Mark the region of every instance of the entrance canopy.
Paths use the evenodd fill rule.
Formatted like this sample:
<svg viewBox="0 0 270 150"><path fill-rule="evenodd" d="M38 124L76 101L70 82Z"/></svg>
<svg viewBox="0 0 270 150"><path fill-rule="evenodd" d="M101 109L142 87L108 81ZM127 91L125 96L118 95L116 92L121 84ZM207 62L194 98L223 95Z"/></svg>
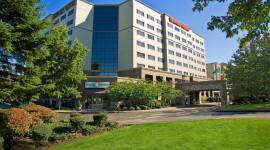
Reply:
<svg viewBox="0 0 270 150"><path fill-rule="evenodd" d="M210 81L194 82L178 83L176 84L176 88L182 90L186 93L202 91L220 91L221 95L221 101L222 105L228 104L229 102L227 91L227 88L226 81L222 80L216 81L215 79L214 81Z"/></svg>

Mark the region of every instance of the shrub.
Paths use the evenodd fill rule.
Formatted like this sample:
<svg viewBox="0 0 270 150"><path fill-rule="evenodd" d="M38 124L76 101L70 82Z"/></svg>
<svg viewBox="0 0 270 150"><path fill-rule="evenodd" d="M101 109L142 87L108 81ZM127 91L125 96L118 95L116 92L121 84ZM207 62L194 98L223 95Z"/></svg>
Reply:
<svg viewBox="0 0 270 150"><path fill-rule="evenodd" d="M22 109L16 108L12 108L5 112L6 113L2 114L3 120L0 121L4 124L4 128L6 128L9 133L9 134L22 135L23 135L29 131L32 123L31 115L26 111Z"/></svg>
<svg viewBox="0 0 270 150"><path fill-rule="evenodd" d="M71 133L63 133L57 134L59 133L53 133L49 138L50 141L65 141L74 137L73 136Z"/></svg>
<svg viewBox="0 0 270 150"><path fill-rule="evenodd" d="M45 123L50 123L54 121L57 116L57 113L50 109L39 105L34 104L30 104L28 105L24 108L27 112L31 114L34 122L34 125L40 123L40 119L41 120Z"/></svg>
<svg viewBox="0 0 270 150"><path fill-rule="evenodd" d="M79 131L83 131L82 130L85 125L85 121L84 117L80 114L71 114L70 117L70 124L73 130L77 131L75 132Z"/></svg>
<svg viewBox="0 0 270 150"><path fill-rule="evenodd" d="M217 97L211 97L207 98L207 101L210 102L218 102L219 100L219 98Z"/></svg>
<svg viewBox="0 0 270 150"><path fill-rule="evenodd" d="M98 114L97 114L93 116L94 124L101 127L104 126L107 121L107 114L105 113L100 113Z"/></svg>
<svg viewBox="0 0 270 150"><path fill-rule="evenodd" d="M68 122L58 122L55 126L53 130L54 133L60 134L64 133L71 132L72 129L70 123Z"/></svg>
<svg viewBox="0 0 270 150"><path fill-rule="evenodd" d="M150 108L161 108L161 102L158 100L154 100L150 102L146 105Z"/></svg>
<svg viewBox="0 0 270 150"><path fill-rule="evenodd" d="M129 110L135 110L135 108L131 106L130 108L129 106Z"/></svg>
<svg viewBox="0 0 270 150"><path fill-rule="evenodd" d="M121 110L126 111L129 109L127 107L122 107L124 108Z"/></svg>
<svg viewBox="0 0 270 150"><path fill-rule="evenodd" d="M143 106L140 106L141 110L147 110L148 108L149 107L145 105L141 105Z"/></svg>
<svg viewBox="0 0 270 150"><path fill-rule="evenodd" d="M99 132L100 129L97 127L88 125L84 127L82 131L83 134L87 136L88 135L89 135Z"/></svg>
<svg viewBox="0 0 270 150"><path fill-rule="evenodd" d="M36 142L42 144L46 144L48 142L48 138L52 135L52 129L50 125L50 124L43 123L45 124L41 124L34 127L31 132L32 132L32 134L31 138Z"/></svg>
<svg viewBox="0 0 270 150"><path fill-rule="evenodd" d="M105 125L105 126L108 130L112 130L113 129L118 128L119 124L116 122L107 122Z"/></svg>
<svg viewBox="0 0 270 150"><path fill-rule="evenodd" d="M136 106L135 108L136 110L140 110L142 109L138 106Z"/></svg>

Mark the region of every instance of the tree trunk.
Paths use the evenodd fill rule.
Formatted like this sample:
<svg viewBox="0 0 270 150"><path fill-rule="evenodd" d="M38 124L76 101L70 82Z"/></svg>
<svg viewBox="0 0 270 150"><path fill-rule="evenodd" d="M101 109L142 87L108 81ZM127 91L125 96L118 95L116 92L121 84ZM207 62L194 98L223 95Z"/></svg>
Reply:
<svg viewBox="0 0 270 150"><path fill-rule="evenodd" d="M62 99L59 99L58 102L58 109L60 110L61 109Z"/></svg>

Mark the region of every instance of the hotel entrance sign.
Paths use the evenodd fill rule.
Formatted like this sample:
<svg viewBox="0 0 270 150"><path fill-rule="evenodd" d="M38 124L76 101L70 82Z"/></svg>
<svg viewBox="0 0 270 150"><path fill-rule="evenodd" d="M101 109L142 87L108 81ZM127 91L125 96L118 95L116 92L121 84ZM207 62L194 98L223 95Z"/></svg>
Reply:
<svg viewBox="0 0 270 150"><path fill-rule="evenodd" d="M104 89L109 88L110 84L110 82L85 82L85 88L87 89L91 89L104 88Z"/></svg>

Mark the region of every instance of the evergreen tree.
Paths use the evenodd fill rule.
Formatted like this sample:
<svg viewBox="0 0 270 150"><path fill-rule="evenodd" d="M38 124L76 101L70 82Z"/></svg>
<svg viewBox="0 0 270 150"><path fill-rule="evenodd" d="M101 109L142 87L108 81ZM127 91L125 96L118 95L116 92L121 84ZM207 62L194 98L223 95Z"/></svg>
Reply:
<svg viewBox="0 0 270 150"><path fill-rule="evenodd" d="M0 47L1 51L0 56L0 101L9 101L16 102L29 101L35 99L39 96L38 92L41 87L41 82L40 77L42 74L40 67L34 64L38 61L43 57L46 50L42 49L45 42L45 39L43 35L43 30L47 27L47 23L40 19L41 15L40 11L42 6L38 6L39 0L0 0Z"/></svg>

